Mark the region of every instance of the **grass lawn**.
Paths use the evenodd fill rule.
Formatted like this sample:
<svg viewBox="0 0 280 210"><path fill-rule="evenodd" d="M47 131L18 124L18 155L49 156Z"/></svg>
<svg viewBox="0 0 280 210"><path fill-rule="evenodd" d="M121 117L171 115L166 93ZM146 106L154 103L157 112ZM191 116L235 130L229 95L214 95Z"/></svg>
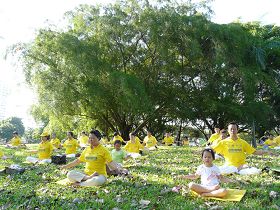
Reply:
<svg viewBox="0 0 280 210"><path fill-rule="evenodd" d="M9 175L0 175L0 209L116 209L210 209L280 209L280 183L279 176L271 172L268 173L264 172L258 175L250 176L231 175L230 179L237 179L243 181L241 184L223 184L225 188L245 189L247 191L241 202L225 202L194 197L187 191L187 187L177 193L170 191L171 188L177 185L187 185L189 181L177 179L176 176L195 172L197 166L201 164L201 159L200 154L201 148L195 147L190 148L186 147L160 147L157 151L153 151L148 155L136 160L129 160L125 164L132 174L134 178L130 179L121 177L109 177L108 181L103 187L79 187L56 185L56 181L66 178L66 175L61 173L57 165L50 164L46 165L31 165L22 163L29 154L23 149L14 150L1 147L6 155L13 155L12 159L4 160L0 160L0 169L13 164L18 164L28 169L23 174ZM248 162L252 166L259 168L270 167L279 167L279 156L251 156L248 157ZM218 160L214 164L221 165L222 161ZM277 192L273 195L270 195L272 191ZM83 164L78 168L83 169ZM35 145L27 145L31 148Z"/></svg>

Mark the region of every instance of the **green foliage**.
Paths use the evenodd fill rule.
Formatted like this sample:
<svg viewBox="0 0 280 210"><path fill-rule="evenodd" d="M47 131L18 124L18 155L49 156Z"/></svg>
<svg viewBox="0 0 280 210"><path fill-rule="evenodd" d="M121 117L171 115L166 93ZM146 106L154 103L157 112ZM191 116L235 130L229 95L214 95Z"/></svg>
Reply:
<svg viewBox="0 0 280 210"><path fill-rule="evenodd" d="M133 175L132 179L120 177L109 177L107 183L101 187L77 187L57 185L55 182L66 177L59 169L56 165L51 164L34 166L22 163L28 154L26 150L14 150L2 147L1 148L7 156L13 155L13 159L1 160L0 164L0 168L13 164L20 164L28 169L21 175L0 175L0 207L6 209L33 209L37 208L48 209L112 209L114 208L123 209L207 209L211 208L230 209L272 209L280 207L280 200L269 195L271 191L279 192L280 183L279 178L276 174L264 172L256 176L250 176L232 175L228 178L241 181L237 184L223 184L223 187L234 189L242 189L247 191L241 202L228 202L209 200L194 196L186 190L190 180L182 180L177 177L179 175L184 175L195 172L197 166L201 164L201 152L202 148L192 147L168 147L160 146L159 150L151 152L148 156L144 156L139 159L126 161L124 166L128 168ZM248 163L252 166L259 168L279 166L279 157L261 156L248 156ZM180 193L171 192L172 187L179 185L184 187ZM147 200L151 202L146 206L139 203L142 200ZM221 160L216 160L214 164L219 165L223 164ZM37 145L27 145L29 149L34 149ZM84 166L81 165L75 169L82 170ZM79 202L74 202L75 197L79 199Z"/></svg>
<svg viewBox="0 0 280 210"><path fill-rule="evenodd" d="M225 127L228 122L234 120L249 128L253 120L257 122L258 130L275 127L279 119L279 63L276 58L279 54L279 28L275 26L262 26L256 23L241 24L235 23L221 25L210 22L208 18L211 13L208 7L209 0L199 4L188 3L179 5L173 1L160 1L155 6L146 1L130 1L118 2L104 7L84 5L66 14L70 24L62 30L50 28L40 29L34 42L23 46L23 57L27 81L36 88L39 95L39 104L33 108L33 115L45 122L52 129L86 130L90 127L98 127L106 133L119 130L126 139L129 132L135 129L140 130L145 126L162 133L167 122L177 120L185 122L191 122L196 126L202 126L196 122L203 122L202 132L207 126L211 131L216 124ZM77 122L87 121L77 128ZM205 13L196 12L206 8ZM272 123L266 123L269 119Z"/></svg>
<svg viewBox="0 0 280 210"><path fill-rule="evenodd" d="M25 129L21 119L17 117L10 117L10 118L3 120L0 123L0 138L7 139L5 140L10 140L13 136L13 132L16 131L17 131L20 136L24 134Z"/></svg>

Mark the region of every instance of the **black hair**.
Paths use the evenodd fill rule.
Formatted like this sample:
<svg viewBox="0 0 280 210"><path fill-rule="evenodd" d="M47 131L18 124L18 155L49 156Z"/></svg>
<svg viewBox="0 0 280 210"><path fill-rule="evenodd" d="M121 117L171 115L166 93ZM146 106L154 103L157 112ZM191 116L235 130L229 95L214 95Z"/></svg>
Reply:
<svg viewBox="0 0 280 210"><path fill-rule="evenodd" d="M237 129L239 129L239 127L237 123L233 121L234 122L231 122L227 125L236 125Z"/></svg>
<svg viewBox="0 0 280 210"><path fill-rule="evenodd" d="M93 130L89 132L91 133L89 134L94 134L98 139L99 140L100 140L102 136L100 132L97 130Z"/></svg>
<svg viewBox="0 0 280 210"><path fill-rule="evenodd" d="M213 160L215 160L215 151L214 153L213 149L209 148L205 148L202 152L202 159L205 151L206 153L206 151L210 153L211 153Z"/></svg>
<svg viewBox="0 0 280 210"><path fill-rule="evenodd" d="M18 133L19 132L15 131L12 133L18 135Z"/></svg>
<svg viewBox="0 0 280 210"><path fill-rule="evenodd" d="M73 137L74 137L74 133L71 131L66 132L68 133Z"/></svg>
<svg viewBox="0 0 280 210"><path fill-rule="evenodd" d="M138 135L137 134L136 132L131 132L130 134L134 136Z"/></svg>
<svg viewBox="0 0 280 210"><path fill-rule="evenodd" d="M115 142L114 140L114 146L117 144L122 144L120 140L116 140Z"/></svg>
<svg viewBox="0 0 280 210"><path fill-rule="evenodd" d="M119 132L114 132L113 136L115 136L119 135Z"/></svg>
<svg viewBox="0 0 280 210"><path fill-rule="evenodd" d="M82 131L81 133L86 135L86 131Z"/></svg>
<svg viewBox="0 0 280 210"><path fill-rule="evenodd" d="M44 136L48 139L46 140L50 140L50 135L46 136Z"/></svg>

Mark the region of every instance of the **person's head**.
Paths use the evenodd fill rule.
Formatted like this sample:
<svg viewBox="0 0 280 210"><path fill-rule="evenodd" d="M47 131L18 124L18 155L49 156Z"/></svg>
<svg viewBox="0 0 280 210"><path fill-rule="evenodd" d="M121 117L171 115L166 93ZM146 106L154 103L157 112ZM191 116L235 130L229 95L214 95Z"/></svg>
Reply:
<svg viewBox="0 0 280 210"><path fill-rule="evenodd" d="M121 148L121 144L122 144L120 140L116 140L114 143L114 147L116 150L120 150Z"/></svg>
<svg viewBox="0 0 280 210"><path fill-rule="evenodd" d="M81 134L82 136L86 136L86 132L84 131L82 131Z"/></svg>
<svg viewBox="0 0 280 210"><path fill-rule="evenodd" d="M229 122L228 128L228 132L230 135L231 136L236 136L238 132L238 127L237 123L233 122L231 122L230 124Z"/></svg>
<svg viewBox="0 0 280 210"><path fill-rule="evenodd" d="M183 139L186 141L188 141L188 136L184 136Z"/></svg>
<svg viewBox="0 0 280 210"><path fill-rule="evenodd" d="M215 133L219 133L220 131L220 130L219 126L215 126L214 129Z"/></svg>
<svg viewBox="0 0 280 210"><path fill-rule="evenodd" d="M113 136L118 136L119 134L119 132L114 132Z"/></svg>
<svg viewBox="0 0 280 210"><path fill-rule="evenodd" d="M269 132L268 138L271 140L275 137L270 133Z"/></svg>
<svg viewBox="0 0 280 210"><path fill-rule="evenodd" d="M51 138L50 137L49 133L45 132L44 132L39 136L41 136L41 140L43 141L47 141Z"/></svg>
<svg viewBox="0 0 280 210"><path fill-rule="evenodd" d="M134 132L133 132L129 134L130 139L134 144L135 139L135 135L136 136Z"/></svg>
<svg viewBox="0 0 280 210"><path fill-rule="evenodd" d="M99 144L99 142L102 136L100 132L97 130L92 130L91 132L90 130L89 137L88 141L91 146L98 146Z"/></svg>
<svg viewBox="0 0 280 210"><path fill-rule="evenodd" d="M149 130L147 130L147 135L149 138L152 134L153 133Z"/></svg>
<svg viewBox="0 0 280 210"><path fill-rule="evenodd" d="M74 138L74 135L72 131L68 131L67 134L68 139L70 139Z"/></svg>
<svg viewBox="0 0 280 210"><path fill-rule="evenodd" d="M221 129L220 133L221 137L221 139L223 139L227 138L227 131L225 129Z"/></svg>
<svg viewBox="0 0 280 210"><path fill-rule="evenodd" d="M171 135L171 133L170 132L166 132L165 135L166 137L170 137Z"/></svg>
<svg viewBox="0 0 280 210"><path fill-rule="evenodd" d="M16 131L14 131L13 134L13 136L18 136L18 132Z"/></svg>
<svg viewBox="0 0 280 210"><path fill-rule="evenodd" d="M52 139L55 139L56 137L56 133L52 133Z"/></svg>
<svg viewBox="0 0 280 210"><path fill-rule="evenodd" d="M210 148L205 148L202 152L202 159L203 163L207 166L211 166L213 161L214 159L215 161L215 155L214 151Z"/></svg>

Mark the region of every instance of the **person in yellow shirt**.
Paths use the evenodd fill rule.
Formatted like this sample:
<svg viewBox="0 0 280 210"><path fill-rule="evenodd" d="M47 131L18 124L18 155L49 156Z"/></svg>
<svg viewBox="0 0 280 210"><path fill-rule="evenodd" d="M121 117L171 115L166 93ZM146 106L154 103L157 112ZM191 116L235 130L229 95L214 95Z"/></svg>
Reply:
<svg viewBox="0 0 280 210"><path fill-rule="evenodd" d="M7 159L7 155L6 157L1 149L0 150L0 158L4 160Z"/></svg>
<svg viewBox="0 0 280 210"><path fill-rule="evenodd" d="M212 144L213 146L217 144L221 141L227 138L228 137L227 134L227 130L223 129L221 129L220 132L220 137L213 141Z"/></svg>
<svg viewBox="0 0 280 210"><path fill-rule="evenodd" d="M217 126L216 125L214 129L215 133L210 136L210 138L209 138L207 143L209 144L207 145L211 145L213 142L214 141L220 137L220 128Z"/></svg>
<svg viewBox="0 0 280 210"><path fill-rule="evenodd" d="M275 136L274 141L275 141L277 146L280 146L280 135L276 137Z"/></svg>
<svg viewBox="0 0 280 210"><path fill-rule="evenodd" d="M125 149L131 157L136 158L141 156L140 153L140 151L142 151L144 147L143 146L140 142L139 138L135 135L135 133L130 133L130 139L124 147L124 151ZM138 140L136 139L138 138Z"/></svg>
<svg viewBox="0 0 280 210"><path fill-rule="evenodd" d="M36 150L31 151L32 153L36 153L38 154L38 158L32 157L30 156L26 158L27 163L28 162L35 163L51 163L51 156L53 149L54 149L52 144L51 144L49 140L50 140L50 136L47 132L43 132L40 136L41 136L41 141L38 145L38 149Z"/></svg>
<svg viewBox="0 0 280 210"><path fill-rule="evenodd" d="M14 131L13 134L13 138L8 142L7 147L12 148L16 148L20 146L21 144L21 138L19 136L17 131Z"/></svg>
<svg viewBox="0 0 280 210"><path fill-rule="evenodd" d="M89 146L85 148L80 157L68 164L61 167L62 170L74 167L78 165L83 162L86 163L84 173L74 170L68 172L67 177L73 184L81 186L98 186L102 185L106 182L107 178L106 168L106 164L113 170L121 170L120 166L115 163L112 159L111 155L107 148L100 144L101 134L98 130L92 130L89 135Z"/></svg>
<svg viewBox="0 0 280 210"><path fill-rule="evenodd" d="M123 146L124 145L126 144L122 137L119 133L120 132L115 132L113 135L112 143L113 145L116 140L120 140Z"/></svg>
<svg viewBox="0 0 280 210"><path fill-rule="evenodd" d="M157 148L157 142L156 138L152 135L151 131L147 131L147 136L145 137L143 142L144 146L146 146L148 149L153 150L153 149Z"/></svg>
<svg viewBox="0 0 280 210"><path fill-rule="evenodd" d="M257 173L261 172L259 170L255 168L250 168L253 170L247 169L249 168L247 164L246 163L246 157L251 154L260 155L266 154L269 152L258 150L258 151L248 144L246 141L239 138L238 133L238 125L234 122L233 122L228 125L228 131L230 136L222 141L221 141L216 145L212 146L216 153L223 155L226 161L224 166L220 167L220 169L223 174L230 173L238 172L241 174L245 174L241 171L245 170L249 173L256 171L256 174Z"/></svg>
<svg viewBox="0 0 280 210"><path fill-rule="evenodd" d="M274 136L270 133L268 134L268 138L264 143L264 148L270 147L271 148L275 148L273 147L277 146L277 142L274 140Z"/></svg>
<svg viewBox="0 0 280 210"><path fill-rule="evenodd" d="M104 134L103 133L100 141L101 144L105 146L106 145L110 144L110 143L106 135Z"/></svg>
<svg viewBox="0 0 280 210"><path fill-rule="evenodd" d="M82 131L80 136L78 140L80 147L82 147L82 148L87 146L88 142L88 136L87 136L85 131Z"/></svg>
<svg viewBox="0 0 280 210"><path fill-rule="evenodd" d="M184 136L182 142L182 146L189 146L189 141L188 136Z"/></svg>
<svg viewBox="0 0 280 210"><path fill-rule="evenodd" d="M77 147L78 149L79 145L76 139L74 139L74 135L72 131L68 131L70 132L67 132L67 140L63 143L63 147L67 150L65 152L67 157L75 157L77 152Z"/></svg>
<svg viewBox="0 0 280 210"><path fill-rule="evenodd" d="M275 147L272 149L279 150L280 148L280 135L275 138L274 139L275 144L276 143Z"/></svg>
<svg viewBox="0 0 280 210"><path fill-rule="evenodd" d="M174 139L168 131L165 135L164 139L163 139L162 143L165 143L166 146L172 146L174 142Z"/></svg>
<svg viewBox="0 0 280 210"><path fill-rule="evenodd" d="M50 141L54 148L55 149L61 149L61 141L56 137L56 133L52 133L52 137L51 141Z"/></svg>

